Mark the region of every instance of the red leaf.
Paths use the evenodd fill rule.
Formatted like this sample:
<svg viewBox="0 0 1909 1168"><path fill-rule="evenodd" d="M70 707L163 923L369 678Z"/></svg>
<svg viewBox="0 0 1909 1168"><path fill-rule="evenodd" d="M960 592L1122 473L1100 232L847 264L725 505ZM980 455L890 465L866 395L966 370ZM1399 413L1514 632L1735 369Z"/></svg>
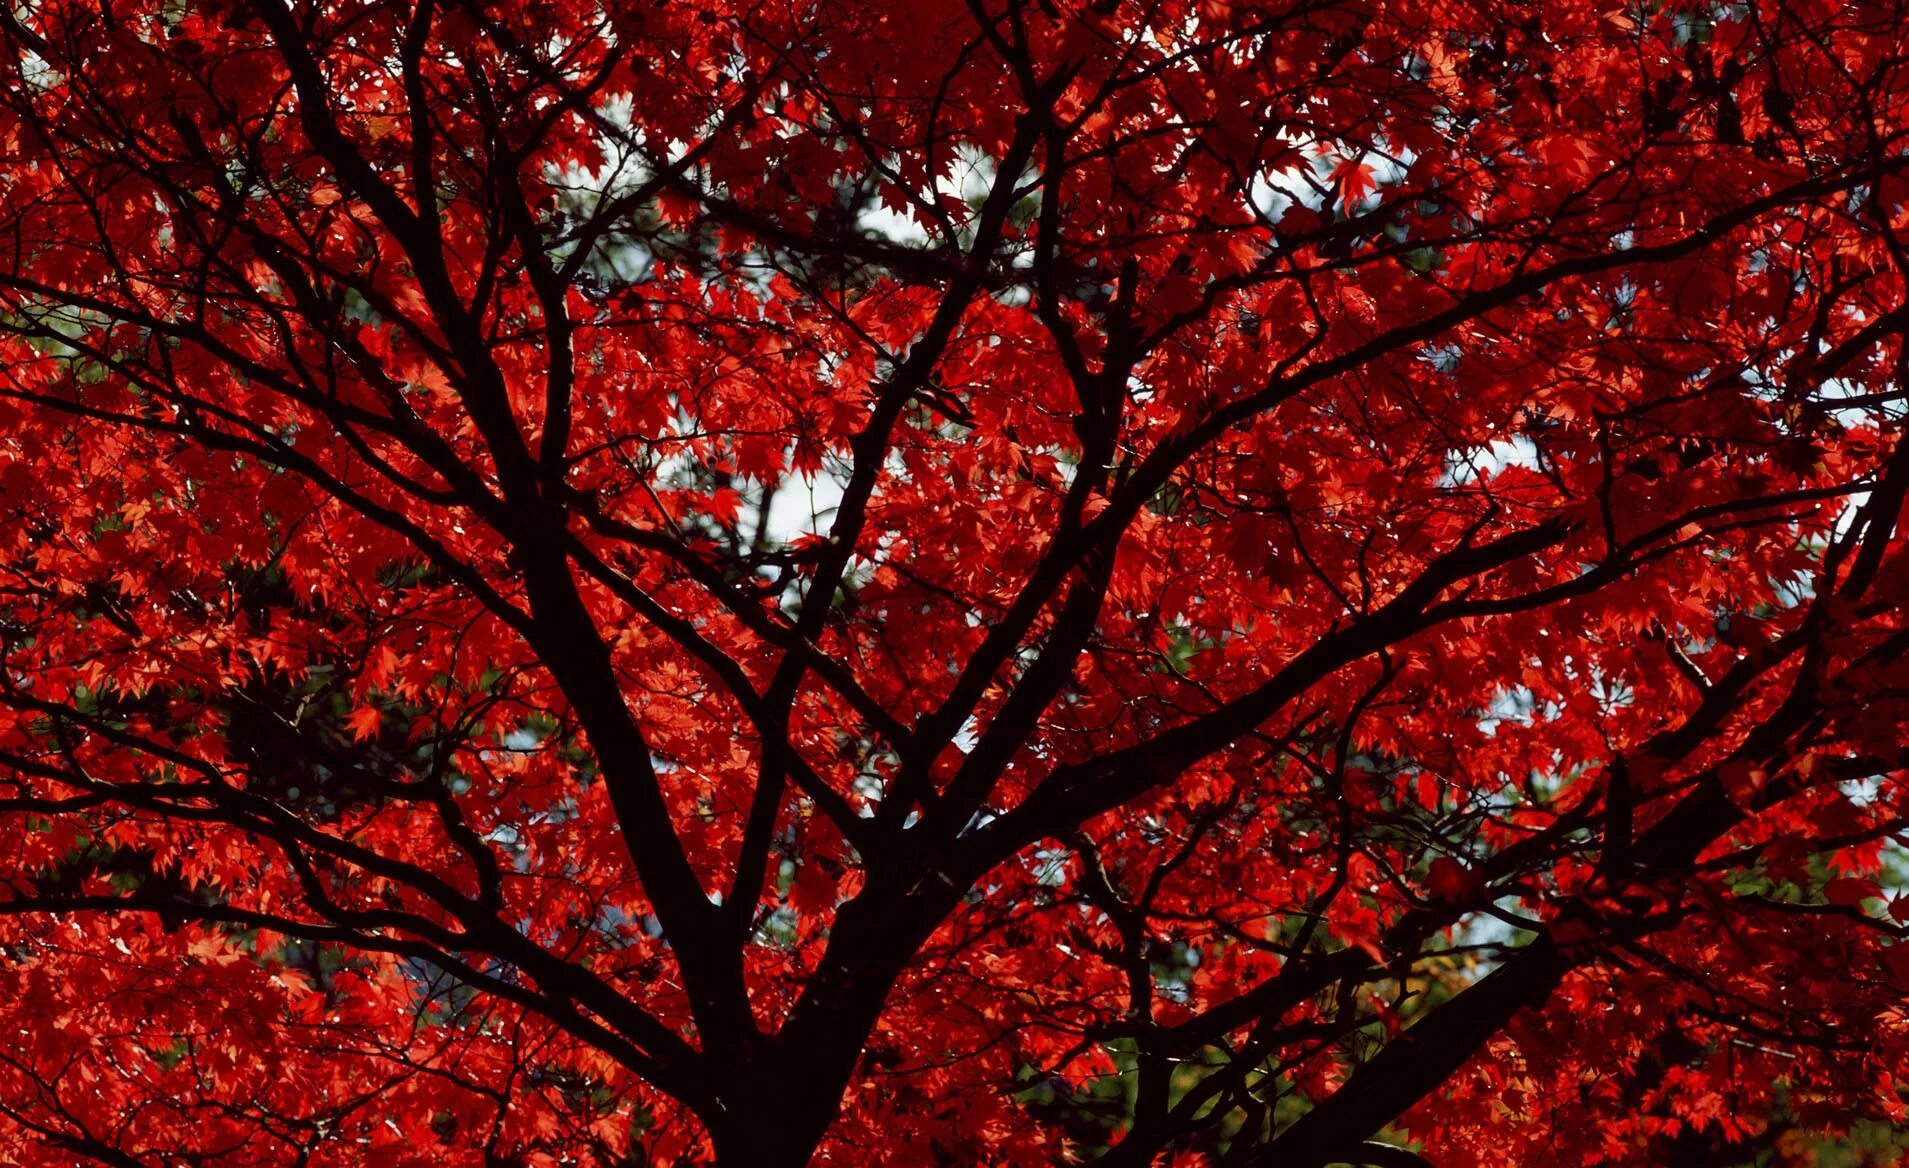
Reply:
<svg viewBox="0 0 1909 1168"><path fill-rule="evenodd" d="M347 719L354 740L362 742L375 736L379 731L382 721L382 712L373 706L365 705L354 709Z"/></svg>
<svg viewBox="0 0 1909 1168"><path fill-rule="evenodd" d="M1865 900L1880 897L1880 888L1874 880L1846 877L1829 880L1823 887L1824 896L1832 904L1851 907L1860 907Z"/></svg>
<svg viewBox="0 0 1909 1168"><path fill-rule="evenodd" d="M1456 905L1473 903L1481 897L1485 890L1483 874L1476 869L1452 857L1441 856L1432 860L1427 871L1426 886L1433 899L1448 904Z"/></svg>

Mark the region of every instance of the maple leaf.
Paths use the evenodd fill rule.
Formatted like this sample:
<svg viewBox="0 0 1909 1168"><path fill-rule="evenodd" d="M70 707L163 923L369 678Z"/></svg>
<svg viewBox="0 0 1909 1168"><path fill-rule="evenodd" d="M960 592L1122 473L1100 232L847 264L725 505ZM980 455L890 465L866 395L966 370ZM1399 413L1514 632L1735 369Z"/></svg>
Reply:
<svg viewBox="0 0 1909 1168"><path fill-rule="evenodd" d="M1428 867L1426 885L1434 899L1450 904L1462 904L1475 903L1483 893L1485 886L1483 876L1474 868L1452 857L1440 856L1433 859Z"/></svg>
<svg viewBox="0 0 1909 1168"><path fill-rule="evenodd" d="M1362 155L1354 155L1343 158L1330 174L1328 182L1337 192L1342 211L1349 215L1359 208L1377 187L1376 167Z"/></svg>
<svg viewBox="0 0 1909 1168"><path fill-rule="evenodd" d="M380 730L383 714L377 707L370 705L362 705L353 710L346 720L354 740L362 742L376 736Z"/></svg>
<svg viewBox="0 0 1909 1168"><path fill-rule="evenodd" d="M1865 900L1881 897L1880 886L1873 880L1845 877L1829 880L1824 886L1823 893L1829 902L1836 905L1859 908Z"/></svg>

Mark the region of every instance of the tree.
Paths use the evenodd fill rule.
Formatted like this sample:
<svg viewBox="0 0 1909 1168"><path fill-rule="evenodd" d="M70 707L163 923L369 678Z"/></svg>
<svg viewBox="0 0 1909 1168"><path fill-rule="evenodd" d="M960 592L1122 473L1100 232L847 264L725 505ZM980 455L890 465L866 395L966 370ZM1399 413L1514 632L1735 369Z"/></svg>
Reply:
<svg viewBox="0 0 1909 1168"><path fill-rule="evenodd" d="M1887 895L1908 824L1904 324L1909 321L1909 15L1897 3L1753 0L1745 5L1167 0L484 3L480 0L27 0L0 16L0 1012L0 1159L21 1165L1096 1164L1308 1168L1344 1161L1462 1165L1803 1163L1810 1138L1854 1130L1882 1163L1909 1084L1909 913Z"/></svg>

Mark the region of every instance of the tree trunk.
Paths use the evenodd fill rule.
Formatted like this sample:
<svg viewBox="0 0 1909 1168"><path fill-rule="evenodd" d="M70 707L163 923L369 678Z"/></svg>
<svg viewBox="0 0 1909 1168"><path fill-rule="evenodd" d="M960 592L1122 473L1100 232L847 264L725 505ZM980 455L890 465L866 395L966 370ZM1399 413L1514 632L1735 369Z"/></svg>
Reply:
<svg viewBox="0 0 1909 1168"><path fill-rule="evenodd" d="M718 1168L804 1168L839 1111L842 1085L831 1076L812 1071L805 1077L800 1067L791 1067L778 1074L763 1065L740 1090L725 1097L725 1115L711 1127ZM765 1061L778 1064L788 1061L780 1058Z"/></svg>

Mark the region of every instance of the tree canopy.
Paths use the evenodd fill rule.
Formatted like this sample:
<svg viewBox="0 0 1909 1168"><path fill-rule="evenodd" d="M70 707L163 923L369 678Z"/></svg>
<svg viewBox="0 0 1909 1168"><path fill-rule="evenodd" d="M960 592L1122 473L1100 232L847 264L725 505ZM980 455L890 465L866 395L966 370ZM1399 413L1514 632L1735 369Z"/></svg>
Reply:
<svg viewBox="0 0 1909 1168"><path fill-rule="evenodd" d="M1909 498L1909 11L1888 0L1523 0L520 0L21 0L0 21L0 1162L30 1166L1101 1165L1105 1168L1805 1164L1825 1135L1882 1164L1909 1101L1909 908L1892 873L1908 836Z"/></svg>

